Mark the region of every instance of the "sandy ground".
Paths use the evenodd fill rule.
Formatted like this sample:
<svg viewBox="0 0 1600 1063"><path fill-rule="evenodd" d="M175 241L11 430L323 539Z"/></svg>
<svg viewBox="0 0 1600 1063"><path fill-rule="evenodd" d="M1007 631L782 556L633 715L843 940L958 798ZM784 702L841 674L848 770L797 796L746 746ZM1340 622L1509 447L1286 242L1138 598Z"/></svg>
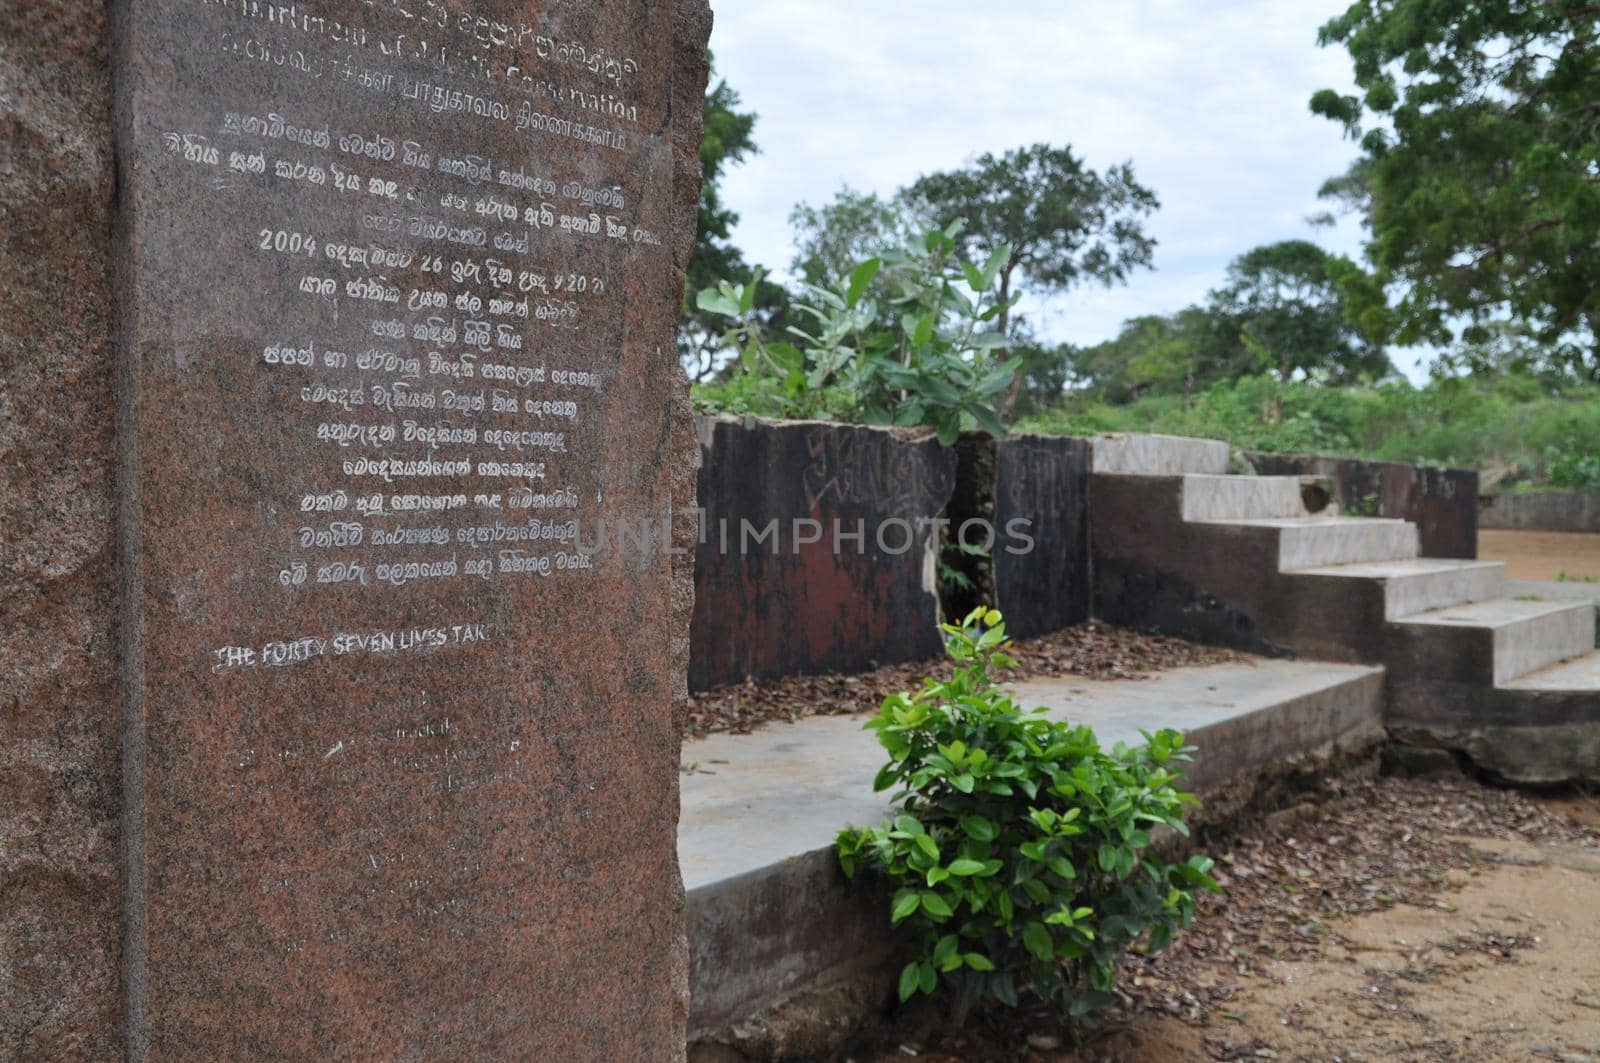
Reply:
<svg viewBox="0 0 1600 1063"><path fill-rule="evenodd" d="M1600 1060L1600 852L1473 838L1473 848L1504 862L1469 873L1454 872L1462 887L1432 908L1399 907L1350 920L1321 961L1273 964L1270 981L1246 987L1220 1017L1237 1028L1218 1037L1173 1019L1158 1020L1145 1029L1127 1031L1079 1058L1166 1060L1209 1058L1304 1060Z"/></svg>
<svg viewBox="0 0 1600 1063"><path fill-rule="evenodd" d="M1486 560L1499 560L1507 562L1507 579L1533 581L1557 580L1564 574L1571 579L1583 580L1590 577L1600 582L1600 534L1480 530L1479 535L1479 558Z"/></svg>
<svg viewBox="0 0 1600 1063"><path fill-rule="evenodd" d="M1472 844L1490 863L1475 871L1450 873L1459 888L1428 908L1402 905L1347 921L1320 960L1270 964L1266 979L1246 980L1229 1002L1199 1025L1168 1017L1136 1017L1075 1053L1049 1051L1059 1039L1039 1036L1007 1058L1052 1061L1114 1060L1147 1063L1188 1060L1358 1061L1363 1060L1473 1061L1545 1059L1578 1062L1600 1059L1600 851L1474 837ZM1238 983L1236 972L1218 971L1218 977ZM984 1052L963 1058L998 1058Z"/></svg>
<svg viewBox="0 0 1600 1063"><path fill-rule="evenodd" d="M920 1051L912 1045L858 1059L1025 1060L1035 1063L1081 1063L1092 1060L1174 1063L1181 1060L1452 1061L1545 1060L1600 1063L1600 798L1590 795L1532 799L1429 779L1408 783L1381 782L1359 802L1334 801L1341 834L1353 827L1369 836L1361 847L1330 837L1312 861L1297 863L1292 853L1305 845L1282 831L1260 830L1255 893L1229 902L1242 911L1221 931L1234 950L1207 948L1199 965L1163 972L1156 964L1123 975L1176 979L1184 988L1181 1009L1125 1011L1075 1051L1057 1024L1015 1014L1001 1024L957 1035ZM1348 893L1351 882L1367 881L1358 866L1415 845L1417 859L1403 859L1404 877L1384 872L1371 883L1394 893L1357 912L1303 911L1265 940L1248 940L1252 910L1276 916L1290 899L1322 892ZM1295 879L1288 895L1260 889L1260 873ZM1397 827L1391 809L1410 804L1418 825ZM1308 914L1317 940L1307 945L1293 941ZM1474 828L1467 834L1429 829L1453 822ZM1474 792L1494 802L1469 811ZM1569 826L1539 828L1540 815ZM1438 807L1415 809L1430 794ZM1233 893L1245 886L1236 865ZM1271 864L1274 850L1289 857ZM1314 830L1334 830L1325 819Z"/></svg>

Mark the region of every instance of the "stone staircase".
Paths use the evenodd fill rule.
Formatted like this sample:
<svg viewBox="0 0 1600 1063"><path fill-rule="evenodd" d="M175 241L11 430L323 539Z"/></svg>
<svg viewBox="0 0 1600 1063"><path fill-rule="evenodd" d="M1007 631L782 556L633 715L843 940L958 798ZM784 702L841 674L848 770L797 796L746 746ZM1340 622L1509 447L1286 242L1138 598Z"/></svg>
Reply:
<svg viewBox="0 0 1600 1063"><path fill-rule="evenodd" d="M1509 780L1532 784L1600 779L1600 654L1595 651L1595 612L1591 603L1506 597L1504 565L1497 562L1420 557L1417 528L1406 521L1345 516L1309 509L1328 494L1300 477L1228 475L1228 448L1220 443L1159 437L1115 437L1097 444L1090 490L1096 614L1112 622L1268 653L1385 665L1388 672L1386 726L1400 740L1452 749Z"/></svg>

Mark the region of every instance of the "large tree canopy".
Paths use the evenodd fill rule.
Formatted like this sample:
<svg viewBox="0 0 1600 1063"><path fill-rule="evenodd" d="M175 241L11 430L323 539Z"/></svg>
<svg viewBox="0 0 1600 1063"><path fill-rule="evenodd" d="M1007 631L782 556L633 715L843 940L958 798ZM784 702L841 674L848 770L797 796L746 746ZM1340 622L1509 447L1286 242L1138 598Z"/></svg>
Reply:
<svg viewBox="0 0 1600 1063"><path fill-rule="evenodd" d="M820 208L801 203L791 216L798 244L793 272L812 285L847 274L854 263L897 246L916 233L958 225L957 249L960 256L983 263L1002 246L1010 251L998 264L1000 312L994 328L1008 341L1007 351L1023 360L1014 383L999 405L1001 415L1010 420L1026 390L1029 407L1045 401L1052 388L1058 393L1068 371L1068 348L1039 343L1011 307L1018 293L1059 293L1088 280L1110 285L1125 281L1136 268L1150 266L1155 242L1144 230L1143 219L1159 206L1156 194L1138 183L1128 162L1099 173L1089 168L1066 147L1038 144L997 155L983 154L961 169L927 175L888 198L844 188Z"/></svg>
<svg viewBox="0 0 1600 1063"><path fill-rule="evenodd" d="M847 274L860 262L905 244L916 235L899 196L881 197L875 193L859 193L847 185L840 188L833 200L818 207L802 202L792 210L789 220L794 232L796 253L790 267L794 276L807 284L822 285Z"/></svg>
<svg viewBox="0 0 1600 1063"><path fill-rule="evenodd" d="M1359 97L1323 90L1311 99L1312 110L1342 123L1364 152L1347 176L1325 190L1347 200L1358 193L1370 232L1367 255L1397 299L1390 322L1401 343L1453 340L1452 320L1464 317L1471 322L1464 339L1480 343L1495 320L1509 315L1593 375L1600 375L1600 116L1600 5L1586 0L1360 0L1320 30L1320 43L1345 45L1352 58Z"/></svg>
<svg viewBox="0 0 1600 1063"><path fill-rule="evenodd" d="M720 182L727 169L759 151L753 137L757 114L739 110L741 98L724 80L714 80L706 95L703 107L703 133L699 156L703 176L696 237L687 269L684 306L679 331L679 351L690 374L701 379L715 367L715 355L720 345L720 321L695 307L694 295L723 278L743 283L756 272L730 238L739 216L723 203ZM762 294L770 298L776 295L769 289Z"/></svg>
<svg viewBox="0 0 1600 1063"><path fill-rule="evenodd" d="M1146 315L1127 320L1116 338L1072 352L1072 372L1078 384L1091 387L1110 402L1125 402L1145 393L1177 393L1270 370L1286 382L1296 379L1340 385L1385 375L1391 367L1383 348L1357 324L1355 310L1375 300L1370 278L1353 263L1306 241L1291 240L1252 249L1231 262L1224 285L1211 292L1205 304L1166 315Z"/></svg>
<svg viewBox="0 0 1600 1063"><path fill-rule="evenodd" d="M1049 293L1067 290L1088 279L1109 285L1125 281L1136 268L1150 266L1156 241L1144 231L1143 219L1160 206L1156 194L1136 181L1131 163L1120 164L1100 173L1089 168L1069 148L1040 143L995 155L986 153L961 169L924 176L902 192L908 207L931 226L943 226L960 219L966 223L960 237L964 255L981 261L1001 245L1011 249L1000 271L1000 292L1003 305L1019 292ZM997 331L1010 337L1013 330L1009 310L1000 317ZM1002 409L1008 416L1018 397L1014 387Z"/></svg>
<svg viewBox="0 0 1600 1063"><path fill-rule="evenodd" d="M943 226L960 218L967 224L959 238L968 257L981 258L1003 243L1012 249L1001 278L1013 289L1065 290L1086 279L1108 284L1125 281L1134 269L1150 264L1156 242L1144 231L1142 219L1160 206L1155 193L1137 182L1130 162L1111 167L1102 174L1090 169L1067 147L1037 144L996 155L986 153L961 169L924 176L903 191L907 203L932 226Z"/></svg>
<svg viewBox="0 0 1600 1063"><path fill-rule="evenodd" d="M1224 338L1220 346L1201 354L1214 372L1249 366L1275 371L1285 383L1298 377L1341 385L1386 374L1392 367L1381 345L1371 341L1352 321L1350 294L1363 295L1364 276L1356 265L1305 240L1290 240L1254 248L1231 263L1224 286L1210 294L1209 311L1221 328L1211 334Z"/></svg>

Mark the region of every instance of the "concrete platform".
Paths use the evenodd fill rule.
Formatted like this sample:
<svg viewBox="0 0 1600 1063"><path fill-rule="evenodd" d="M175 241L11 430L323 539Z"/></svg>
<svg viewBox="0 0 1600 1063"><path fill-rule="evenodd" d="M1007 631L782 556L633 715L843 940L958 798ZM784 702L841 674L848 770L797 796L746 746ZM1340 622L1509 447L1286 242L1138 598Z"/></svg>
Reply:
<svg viewBox="0 0 1600 1063"><path fill-rule="evenodd" d="M844 888L831 846L843 826L875 824L885 816L888 795L874 794L871 784L885 757L871 734L862 730L864 717L816 717L739 736L722 734L684 744L679 851L688 896L691 964L691 1038L740 1021L886 945L884 914ZM1340 742L1379 733L1384 670L1373 667L1256 658L1242 663L1173 670L1145 680L1105 681L1066 679L1018 683L1016 695L1025 706L1045 705L1055 718L1093 724L1103 743L1139 742L1141 729L1178 728L1202 749L1191 771L1191 785L1201 793Z"/></svg>
<svg viewBox="0 0 1600 1063"><path fill-rule="evenodd" d="M1222 519L1192 523L1213 523L1243 527L1277 529L1279 545L1278 568L1281 573L1342 564L1416 558L1420 549L1416 526L1404 521L1373 518L1329 516L1310 516L1299 518L1252 519Z"/></svg>
<svg viewBox="0 0 1600 1063"><path fill-rule="evenodd" d="M1251 519L1298 518L1307 516L1299 477L1224 476L1193 474L1183 477L1180 507L1181 518L1188 521Z"/></svg>
<svg viewBox="0 0 1600 1063"><path fill-rule="evenodd" d="M1510 580L1505 584L1504 593L1507 597L1552 601L1586 601L1600 607L1600 584L1583 581L1534 580Z"/></svg>
<svg viewBox="0 0 1600 1063"><path fill-rule="evenodd" d="M1517 690L1569 691L1590 691L1595 699L1600 699L1600 652L1590 652L1555 665L1522 675L1506 684L1509 688Z"/></svg>

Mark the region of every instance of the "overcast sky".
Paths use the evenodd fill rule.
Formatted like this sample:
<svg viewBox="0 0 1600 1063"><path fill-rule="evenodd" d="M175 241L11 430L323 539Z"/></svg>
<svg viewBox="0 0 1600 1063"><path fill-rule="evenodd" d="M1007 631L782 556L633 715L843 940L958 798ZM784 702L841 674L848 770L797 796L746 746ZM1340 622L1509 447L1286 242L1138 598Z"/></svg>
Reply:
<svg viewBox="0 0 1600 1063"><path fill-rule="evenodd" d="M1305 218L1328 207L1315 196L1324 178L1343 171L1356 152L1337 125L1310 113L1307 100L1320 87L1350 91L1350 64L1343 49L1316 47L1317 27L1349 5L1347 0L760 0L712 0L717 18L711 42L719 72L759 116L755 134L761 153L727 175L725 199L742 217L734 238L752 260L781 271L793 256L788 214L798 201L826 202L842 184L887 194L927 172L957 167L976 154L1042 141L1069 145L1095 169L1132 159L1139 180L1157 191L1163 205L1148 225L1158 241L1154 266L1120 288L1084 287L1030 308L1045 335L1084 344L1109 338L1129 316L1181 309L1220 283L1230 259L1258 244L1305 237L1341 253L1358 254L1360 230L1351 219L1331 230L1310 228Z"/></svg>

